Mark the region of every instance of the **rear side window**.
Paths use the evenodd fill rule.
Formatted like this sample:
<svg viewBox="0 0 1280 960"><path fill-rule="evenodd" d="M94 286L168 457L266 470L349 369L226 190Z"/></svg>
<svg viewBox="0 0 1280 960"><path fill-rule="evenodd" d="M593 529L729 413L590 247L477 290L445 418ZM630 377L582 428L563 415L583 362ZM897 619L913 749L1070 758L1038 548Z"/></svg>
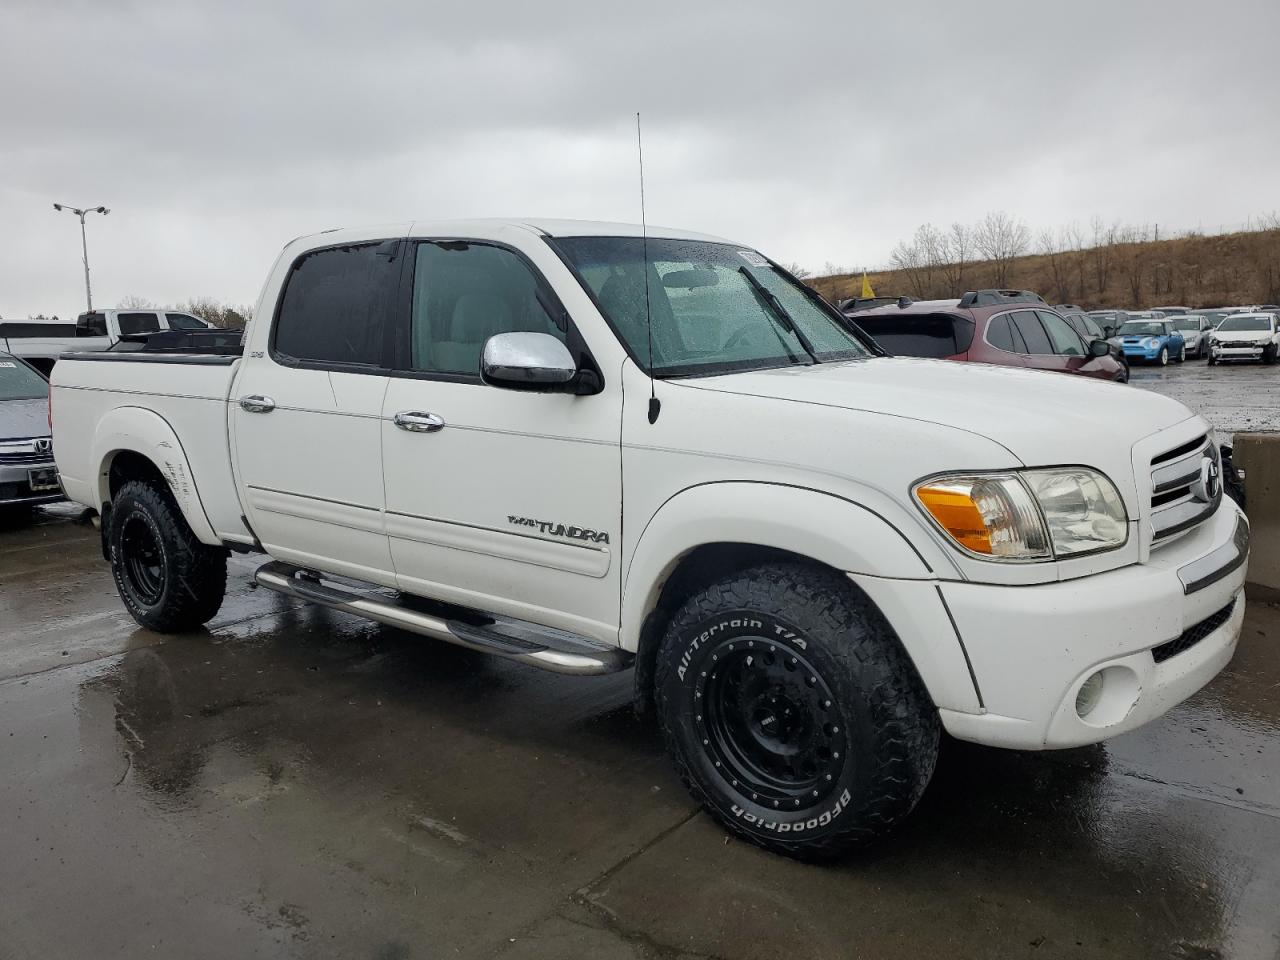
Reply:
<svg viewBox="0 0 1280 960"><path fill-rule="evenodd" d="M945 358L966 352L972 342L974 323L967 318L946 314L875 314L859 313L853 321L891 355L937 358Z"/></svg>
<svg viewBox="0 0 1280 960"><path fill-rule="evenodd" d="M166 313L166 320L170 329L177 330L203 330L208 329L208 325L196 318L186 314L176 313Z"/></svg>
<svg viewBox="0 0 1280 960"><path fill-rule="evenodd" d="M95 312L81 315L78 319L76 325L76 337L107 337L107 326L105 314Z"/></svg>
<svg viewBox="0 0 1280 960"><path fill-rule="evenodd" d="M1058 355L1079 357L1084 356L1086 352L1082 341L1078 334L1058 315L1044 311L1036 311L1050 339L1054 353Z"/></svg>
<svg viewBox="0 0 1280 960"><path fill-rule="evenodd" d="M157 314L153 312L136 312L134 313L119 313L117 317L121 335L152 333L158 331L160 327Z"/></svg>
<svg viewBox="0 0 1280 960"><path fill-rule="evenodd" d="M1025 349L1020 337L1016 337L1016 332L1012 330L1010 315L1002 315L994 318L990 321L987 332L987 340L992 346L1010 353L1024 353Z"/></svg>
<svg viewBox="0 0 1280 960"><path fill-rule="evenodd" d="M385 336L393 316L399 269L398 240L320 250L304 255L295 264L284 287L273 336L273 354L286 360L332 364L383 365Z"/></svg>
<svg viewBox="0 0 1280 960"><path fill-rule="evenodd" d="M1047 335L1034 311L1016 311L1011 316L1013 326L1017 330L1026 346L1026 352L1033 355L1052 355L1054 351Z"/></svg>

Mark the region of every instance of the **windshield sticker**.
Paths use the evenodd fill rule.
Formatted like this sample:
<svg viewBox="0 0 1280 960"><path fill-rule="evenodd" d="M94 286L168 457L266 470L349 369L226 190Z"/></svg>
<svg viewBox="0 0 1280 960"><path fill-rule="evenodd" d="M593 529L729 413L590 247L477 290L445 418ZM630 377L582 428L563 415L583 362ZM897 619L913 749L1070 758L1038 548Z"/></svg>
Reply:
<svg viewBox="0 0 1280 960"><path fill-rule="evenodd" d="M757 267L768 267L769 263L766 258L753 251L745 250L737 250L738 256L747 262L750 266Z"/></svg>
<svg viewBox="0 0 1280 960"><path fill-rule="evenodd" d="M0 368L16 368L16 363L8 361L0 361Z"/></svg>

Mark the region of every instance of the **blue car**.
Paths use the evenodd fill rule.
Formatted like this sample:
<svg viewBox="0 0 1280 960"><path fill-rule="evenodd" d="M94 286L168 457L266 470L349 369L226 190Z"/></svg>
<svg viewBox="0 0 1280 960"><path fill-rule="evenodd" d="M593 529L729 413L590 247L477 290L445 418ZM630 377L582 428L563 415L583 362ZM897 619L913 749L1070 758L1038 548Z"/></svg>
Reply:
<svg viewBox="0 0 1280 960"><path fill-rule="evenodd" d="M1180 364L1185 360L1186 344L1182 334L1175 329L1172 321L1164 319L1130 319L1122 324L1111 342L1119 345L1130 362L1145 362L1165 365L1171 360Z"/></svg>

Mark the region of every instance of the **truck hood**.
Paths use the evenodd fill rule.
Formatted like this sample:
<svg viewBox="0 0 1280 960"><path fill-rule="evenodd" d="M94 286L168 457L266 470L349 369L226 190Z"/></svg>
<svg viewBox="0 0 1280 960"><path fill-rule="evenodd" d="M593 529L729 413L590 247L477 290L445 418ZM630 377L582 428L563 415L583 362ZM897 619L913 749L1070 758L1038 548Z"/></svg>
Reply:
<svg viewBox="0 0 1280 960"><path fill-rule="evenodd" d="M991 439L1027 466L1073 463L1102 466L1102 461L1128 461L1131 446L1140 439L1194 416L1183 404L1151 392L1086 377L972 363L893 357L802 367L798 366L685 381L688 386L796 402L838 407L944 425Z"/></svg>
<svg viewBox="0 0 1280 960"><path fill-rule="evenodd" d="M0 401L0 440L23 439L34 437L46 437L50 435L48 416L48 402L44 399L30 399L28 400L8 400Z"/></svg>

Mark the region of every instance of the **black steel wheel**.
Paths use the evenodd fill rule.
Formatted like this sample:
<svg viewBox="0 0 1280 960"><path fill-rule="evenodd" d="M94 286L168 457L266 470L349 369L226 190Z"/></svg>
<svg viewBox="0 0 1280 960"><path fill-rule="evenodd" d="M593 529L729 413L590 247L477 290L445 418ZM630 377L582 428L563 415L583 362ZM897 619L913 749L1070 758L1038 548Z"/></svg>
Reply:
<svg viewBox="0 0 1280 960"><path fill-rule="evenodd" d="M133 481L121 485L112 503L105 536L117 590L128 611L139 624L163 633L192 629L208 621L218 611L226 591L226 549L200 543L168 491L152 483Z"/></svg>
<svg viewBox="0 0 1280 960"><path fill-rule="evenodd" d="M886 832L912 810L930 779L936 758L940 727L935 707L895 634L874 606L847 578L822 567L776 562L733 573L686 598L669 623L658 652L654 678L655 698L665 739L676 769L693 796L733 834L780 853L804 859L829 859Z"/></svg>

